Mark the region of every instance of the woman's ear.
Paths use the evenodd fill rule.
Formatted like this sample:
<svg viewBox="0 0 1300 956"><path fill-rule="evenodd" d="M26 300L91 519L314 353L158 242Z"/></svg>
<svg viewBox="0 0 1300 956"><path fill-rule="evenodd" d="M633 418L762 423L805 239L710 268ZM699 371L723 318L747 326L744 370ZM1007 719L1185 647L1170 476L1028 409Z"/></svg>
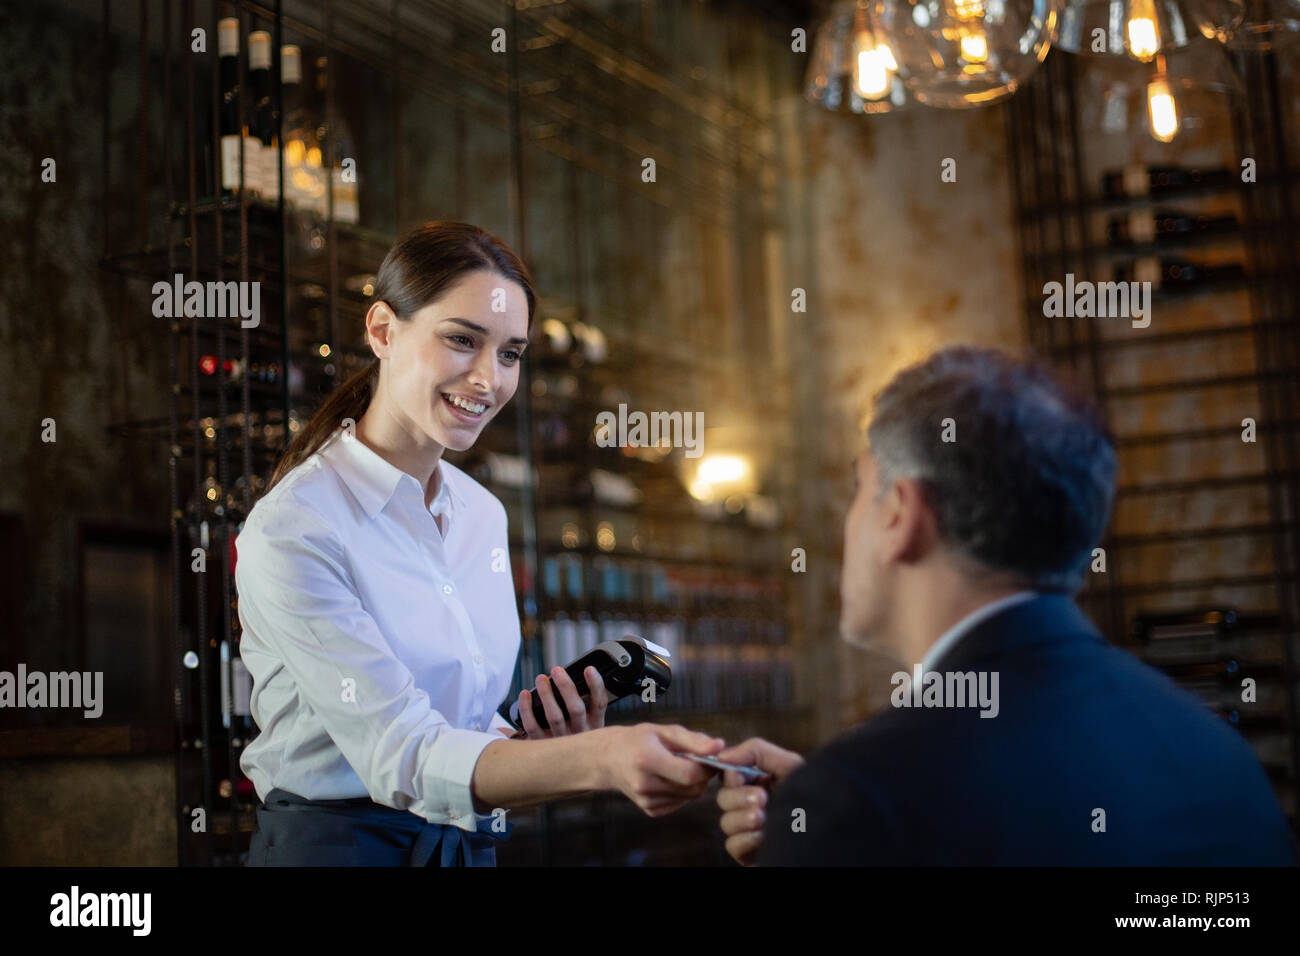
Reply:
<svg viewBox="0 0 1300 956"><path fill-rule="evenodd" d="M389 358L392 345L391 336L397 320L390 306L384 300L376 300L369 308L365 319L367 339L377 357L383 359Z"/></svg>

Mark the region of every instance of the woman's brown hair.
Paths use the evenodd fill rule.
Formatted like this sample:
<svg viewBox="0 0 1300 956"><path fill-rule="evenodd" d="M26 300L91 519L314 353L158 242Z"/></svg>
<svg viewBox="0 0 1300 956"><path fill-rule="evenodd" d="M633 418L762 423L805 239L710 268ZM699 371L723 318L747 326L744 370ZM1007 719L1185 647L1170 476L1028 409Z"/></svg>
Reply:
<svg viewBox="0 0 1300 956"><path fill-rule="evenodd" d="M385 258L377 275L372 301L385 301L399 320L410 321L414 314L443 295L462 275L488 268L522 287L528 302L528 327L531 331L536 301L531 275L519 257L497 236L469 223L431 220L399 238ZM288 473L318 450L346 418L358 422L367 409L379 381L380 359L375 358L373 362L344 381L327 399L305 427L300 430L275 468L267 493Z"/></svg>

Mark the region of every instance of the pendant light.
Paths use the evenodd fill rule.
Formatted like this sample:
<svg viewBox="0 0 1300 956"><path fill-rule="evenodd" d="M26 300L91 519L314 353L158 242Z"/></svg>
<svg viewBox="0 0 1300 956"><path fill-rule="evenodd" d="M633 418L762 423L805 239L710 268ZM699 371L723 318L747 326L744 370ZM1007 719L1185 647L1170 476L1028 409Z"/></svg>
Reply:
<svg viewBox="0 0 1300 956"><path fill-rule="evenodd" d="M873 0L872 17L878 34L892 51L905 85L920 103L945 108L967 108L995 102L1012 94L1034 71L1047 54L1061 8L1061 0Z"/></svg>
<svg viewBox="0 0 1300 956"><path fill-rule="evenodd" d="M873 26L870 8L872 0L851 0L835 4L817 33L805 86L805 95L811 101L832 110L868 114L896 111L908 103L909 98L898 72L898 65L891 50Z"/></svg>

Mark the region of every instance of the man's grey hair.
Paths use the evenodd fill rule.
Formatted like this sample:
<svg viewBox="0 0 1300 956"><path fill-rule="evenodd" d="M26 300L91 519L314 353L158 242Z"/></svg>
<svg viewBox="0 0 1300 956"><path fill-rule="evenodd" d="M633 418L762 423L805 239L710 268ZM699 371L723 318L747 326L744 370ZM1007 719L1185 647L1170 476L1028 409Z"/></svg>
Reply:
<svg viewBox="0 0 1300 956"><path fill-rule="evenodd" d="M952 346L899 373L877 397L867 435L877 467L877 493L884 494L899 477L919 478L943 539L953 552L984 570L1012 576L1035 590L1077 592L1110 516L1117 464L1113 440L1092 403L1054 379L1047 369L990 349Z"/></svg>

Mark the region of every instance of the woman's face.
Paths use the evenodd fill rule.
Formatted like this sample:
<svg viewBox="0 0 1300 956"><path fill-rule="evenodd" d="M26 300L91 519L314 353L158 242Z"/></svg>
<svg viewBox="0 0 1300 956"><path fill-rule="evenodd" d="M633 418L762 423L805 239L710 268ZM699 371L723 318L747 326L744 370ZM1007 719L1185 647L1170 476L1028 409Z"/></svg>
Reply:
<svg viewBox="0 0 1300 956"><path fill-rule="evenodd" d="M528 330L528 304L521 285L485 268L462 276L440 299L416 312L410 321L389 321L386 350L376 352L387 359L386 389L391 411L411 434L423 434L447 450L461 451L470 448L487 422L494 418L515 393Z"/></svg>

